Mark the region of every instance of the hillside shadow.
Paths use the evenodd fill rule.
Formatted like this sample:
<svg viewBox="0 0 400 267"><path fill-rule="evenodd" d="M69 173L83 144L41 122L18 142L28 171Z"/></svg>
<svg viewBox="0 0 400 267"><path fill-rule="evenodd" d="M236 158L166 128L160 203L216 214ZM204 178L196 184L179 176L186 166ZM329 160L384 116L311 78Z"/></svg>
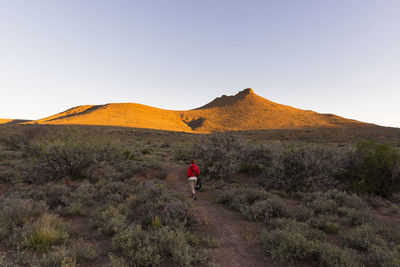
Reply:
<svg viewBox="0 0 400 267"><path fill-rule="evenodd" d="M198 118L200 119L194 119L190 121L187 121L183 120L183 122L189 126L192 130L194 130L202 126L206 119L202 118Z"/></svg>
<svg viewBox="0 0 400 267"><path fill-rule="evenodd" d="M31 120L16 119L9 121L4 124L17 124L21 123L30 122Z"/></svg>
<svg viewBox="0 0 400 267"><path fill-rule="evenodd" d="M96 105L81 112L77 113L70 114L59 117L58 117L48 120L45 121L47 122L62 119L69 118L67 117L72 117L80 115L83 115L94 111L100 108L106 106L104 105Z"/></svg>

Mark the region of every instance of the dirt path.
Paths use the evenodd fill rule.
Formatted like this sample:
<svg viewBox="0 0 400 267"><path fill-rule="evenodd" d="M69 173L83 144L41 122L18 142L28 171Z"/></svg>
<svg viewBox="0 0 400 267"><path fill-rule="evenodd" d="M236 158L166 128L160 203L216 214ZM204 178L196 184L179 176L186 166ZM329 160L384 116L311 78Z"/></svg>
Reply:
<svg viewBox="0 0 400 267"><path fill-rule="evenodd" d="M229 210L216 203L217 192L214 190L207 189L197 193L198 199L192 204L201 211L207 219L207 235L215 237L220 241L219 247L215 249L216 257L216 262L222 266L227 266L231 267L238 266L286 266L273 263L265 257L259 242L259 236L263 229L262 224L257 223L246 220L240 213ZM190 198L190 193L185 178L186 167L177 165L172 165L165 168L168 170L167 181L170 187L186 197Z"/></svg>

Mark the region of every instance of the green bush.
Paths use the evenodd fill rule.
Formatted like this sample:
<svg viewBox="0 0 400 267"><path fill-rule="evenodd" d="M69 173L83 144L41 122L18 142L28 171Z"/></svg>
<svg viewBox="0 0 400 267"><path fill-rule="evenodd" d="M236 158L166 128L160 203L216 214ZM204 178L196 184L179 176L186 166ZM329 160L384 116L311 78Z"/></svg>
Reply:
<svg viewBox="0 0 400 267"><path fill-rule="evenodd" d="M400 189L400 153L398 149L388 144L371 142L363 142L357 144L354 151L352 153L342 178L349 184L349 188L357 192L372 194L376 194L385 197L389 197Z"/></svg>

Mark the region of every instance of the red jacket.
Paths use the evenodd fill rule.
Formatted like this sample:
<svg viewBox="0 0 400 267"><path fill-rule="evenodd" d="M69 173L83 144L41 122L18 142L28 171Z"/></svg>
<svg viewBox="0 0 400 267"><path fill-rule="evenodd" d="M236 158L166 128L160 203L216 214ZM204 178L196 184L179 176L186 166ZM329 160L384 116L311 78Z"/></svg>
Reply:
<svg viewBox="0 0 400 267"><path fill-rule="evenodd" d="M200 175L200 171L198 166L197 165L193 163L193 165L192 163L188 169L187 173L187 177L196 177ZM193 168L193 172L192 170Z"/></svg>

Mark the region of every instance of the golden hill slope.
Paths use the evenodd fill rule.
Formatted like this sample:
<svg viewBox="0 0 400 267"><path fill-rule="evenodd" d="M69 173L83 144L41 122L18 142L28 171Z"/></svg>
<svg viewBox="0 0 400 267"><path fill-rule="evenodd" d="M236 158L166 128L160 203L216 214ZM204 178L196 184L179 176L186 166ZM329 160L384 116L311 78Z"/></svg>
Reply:
<svg viewBox="0 0 400 267"><path fill-rule="evenodd" d="M0 124L16 124L28 122L31 120L14 119L0 119Z"/></svg>
<svg viewBox="0 0 400 267"><path fill-rule="evenodd" d="M14 120L12 119L0 119L0 124L3 124L8 123Z"/></svg>
<svg viewBox="0 0 400 267"><path fill-rule="evenodd" d="M60 113L37 121L40 124L67 124L100 125L134 127L178 131L206 133L214 131L269 129L284 129L345 126L359 126L365 124L360 122L346 119L330 114L321 114L311 111L307 111L275 103L255 94L252 89L246 89L233 96L223 96L218 98L206 105L193 110L181 111L166 110L133 103L127 103L79 106Z"/></svg>

